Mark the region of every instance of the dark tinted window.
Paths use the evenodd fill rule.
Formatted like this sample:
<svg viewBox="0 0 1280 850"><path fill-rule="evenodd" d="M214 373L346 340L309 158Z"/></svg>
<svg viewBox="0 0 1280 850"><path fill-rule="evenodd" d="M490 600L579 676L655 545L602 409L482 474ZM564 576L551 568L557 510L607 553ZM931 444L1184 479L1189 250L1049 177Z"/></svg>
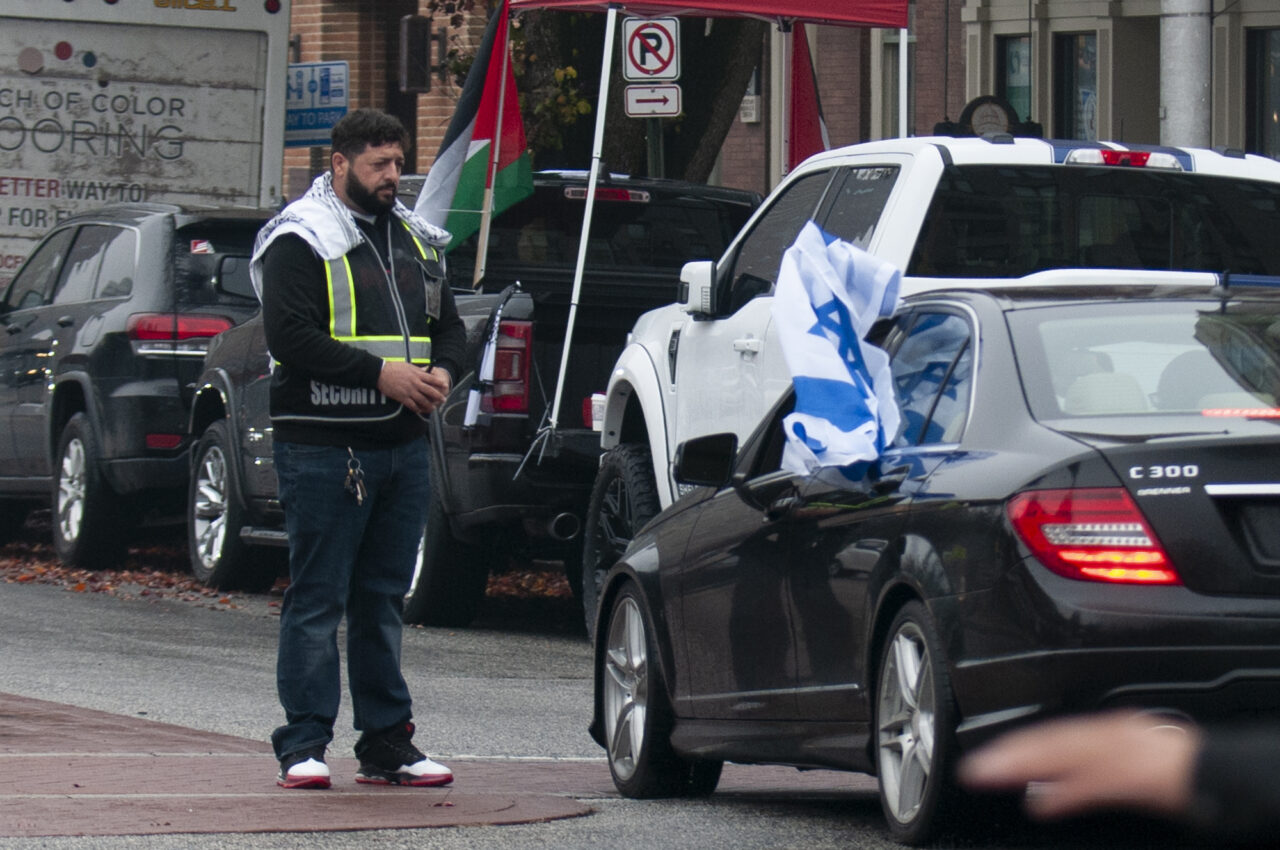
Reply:
<svg viewBox="0 0 1280 850"><path fill-rule="evenodd" d="M96 297L101 298L127 297L132 293L137 255L137 235L135 231L123 228L115 229L104 251L97 284Z"/></svg>
<svg viewBox="0 0 1280 850"><path fill-rule="evenodd" d="M841 239L865 249L870 242L897 178L899 169L895 167L869 167L850 169L835 195L831 208L826 214L822 226L825 231Z"/></svg>
<svg viewBox="0 0 1280 850"><path fill-rule="evenodd" d="M52 293L53 285L75 233L74 228L68 228L54 234L41 244L13 281L7 293L6 304L10 309L25 309L48 303Z"/></svg>
<svg viewBox="0 0 1280 850"><path fill-rule="evenodd" d="M118 233L118 229L100 225L88 225L81 228L67 258L55 289L53 301L60 304L76 303L91 300L94 296L94 288L103 257L114 236Z"/></svg>
<svg viewBox="0 0 1280 850"><path fill-rule="evenodd" d="M692 194L673 194L603 185L595 201L586 258L587 268L594 273L612 269L644 273L665 272L675 279L681 267L691 259L717 259L755 208L752 204L715 201ZM501 278L519 275L517 270L541 267L571 269L576 265L585 204L582 187L540 187L534 196L501 213L491 226L485 272ZM450 280L453 285L470 288L479 234L449 247Z"/></svg>
<svg viewBox="0 0 1280 850"><path fill-rule="evenodd" d="M1163 270L1280 274L1280 185L1152 169L1051 166L960 166L947 169L928 212L907 273L911 275L958 277L1017 277L1050 268L1145 268Z"/></svg>
<svg viewBox="0 0 1280 850"><path fill-rule="evenodd" d="M1113 302L1014 311L1009 314L1025 391L1035 417L1042 418L1184 414L1202 415L1206 409L1220 416L1234 410L1243 411L1274 408L1280 395L1280 304L1234 303L1221 310L1216 303Z"/></svg>
<svg viewBox="0 0 1280 850"><path fill-rule="evenodd" d="M776 281L783 253L794 241L804 224L814 218L832 174L824 171L804 176L792 183L783 194L777 197L744 238L733 261L731 273L726 277L728 290L718 293L718 304L726 305L720 312L730 315L753 298L769 293Z"/></svg>
<svg viewBox="0 0 1280 850"><path fill-rule="evenodd" d="M239 291L234 282L231 287L219 286L219 275L238 270L247 275L247 264L257 232L263 222L248 219L224 221L201 221L183 226L175 232L172 259L178 298L185 306L204 306L230 302L241 305L252 293L251 286L246 294L232 294ZM229 256L245 260L244 269L234 263L229 266L222 261Z"/></svg>
<svg viewBox="0 0 1280 850"><path fill-rule="evenodd" d="M896 396L902 418L901 432L894 444L898 446L959 441L968 414L972 357L968 322L958 315L945 313L922 313L916 317L905 339L892 358L891 365Z"/></svg>

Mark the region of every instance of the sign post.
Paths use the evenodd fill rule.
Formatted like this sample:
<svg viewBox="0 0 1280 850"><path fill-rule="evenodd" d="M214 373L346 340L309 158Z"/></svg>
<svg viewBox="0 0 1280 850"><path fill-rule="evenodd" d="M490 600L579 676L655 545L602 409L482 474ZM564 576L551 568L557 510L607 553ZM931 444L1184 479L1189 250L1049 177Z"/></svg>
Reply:
<svg viewBox="0 0 1280 850"><path fill-rule="evenodd" d="M649 176L662 177L665 171L661 118L678 116L681 112L681 87L673 83L680 75L679 22L677 18L626 18L623 23L623 37L624 53L623 74L625 80L645 84L627 86L625 90L625 114L630 117L647 119Z"/></svg>

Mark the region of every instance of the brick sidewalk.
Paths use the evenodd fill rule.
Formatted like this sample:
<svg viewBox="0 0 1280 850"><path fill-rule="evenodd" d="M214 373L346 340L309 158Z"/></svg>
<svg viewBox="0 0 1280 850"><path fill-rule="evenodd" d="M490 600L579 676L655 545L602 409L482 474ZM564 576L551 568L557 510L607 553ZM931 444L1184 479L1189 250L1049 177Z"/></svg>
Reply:
<svg viewBox="0 0 1280 850"><path fill-rule="evenodd" d="M355 758L329 758L335 784L327 791L284 790L274 783L276 765L268 743L0 693L0 838L11 837L209 833L298 832L527 823L587 815L593 810L584 800L618 796L604 761L500 759L464 760L443 758L456 774L454 784L440 788L407 788L355 784ZM875 780L862 775L823 771L798 772L789 768L727 765L717 793L790 794L820 791L875 793Z"/></svg>

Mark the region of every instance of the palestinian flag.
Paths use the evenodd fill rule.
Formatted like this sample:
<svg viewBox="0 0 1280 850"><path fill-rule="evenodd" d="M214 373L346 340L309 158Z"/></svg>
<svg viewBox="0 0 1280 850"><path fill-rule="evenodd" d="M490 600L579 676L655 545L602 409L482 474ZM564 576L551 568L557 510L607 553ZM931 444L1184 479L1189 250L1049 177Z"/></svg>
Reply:
<svg viewBox="0 0 1280 850"><path fill-rule="evenodd" d="M533 194L531 167L513 74L509 60L508 36L509 0L503 0L489 22L440 149L415 205L415 212L452 233L449 249L459 245L480 228L486 189L492 187L492 215ZM498 161L492 163L495 138L498 142ZM505 85L498 84L505 74Z"/></svg>

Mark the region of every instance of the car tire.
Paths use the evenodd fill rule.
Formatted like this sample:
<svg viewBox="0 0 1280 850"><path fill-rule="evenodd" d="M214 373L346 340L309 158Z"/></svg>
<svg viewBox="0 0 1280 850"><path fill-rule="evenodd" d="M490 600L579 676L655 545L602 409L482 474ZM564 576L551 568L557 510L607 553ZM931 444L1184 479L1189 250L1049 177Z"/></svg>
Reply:
<svg viewBox="0 0 1280 850"><path fill-rule="evenodd" d="M102 471L100 445L87 416L77 412L68 421L59 438L53 481L52 501L53 505L52 527L55 550L62 563L82 569L100 569L118 566L123 560L126 550L128 512L123 509L121 497L111 488Z"/></svg>
<svg viewBox="0 0 1280 850"><path fill-rule="evenodd" d="M216 420L207 427L195 446L189 487L187 507L188 547L192 572L196 579L210 587L221 590L265 591L273 585L279 573L281 559L277 552L246 544L239 535L245 524L245 505L231 449L231 437L226 420Z"/></svg>
<svg viewBox="0 0 1280 850"><path fill-rule="evenodd" d="M960 794L948 780L956 750L954 700L937 633L923 603L913 600L904 605L894 617L881 652L875 701L876 759L881 804L894 839L915 846L926 842L950 822L950 812Z"/></svg>
<svg viewBox="0 0 1280 850"><path fill-rule="evenodd" d="M488 559L496 547L471 544L458 539L453 533L438 493L433 490L428 507L424 536L409 589L406 594L402 617L405 623L447 627L465 627L471 624L478 614L485 595L490 567Z"/></svg>
<svg viewBox="0 0 1280 850"><path fill-rule="evenodd" d="M649 449L641 444L625 443L612 448L603 455L592 489L585 525L581 569L581 598L587 633L590 638L594 637L598 612L598 600L603 579L641 527L661 511Z"/></svg>
<svg viewBox="0 0 1280 850"><path fill-rule="evenodd" d="M597 655L596 680L600 682L607 757L612 778L619 792L630 798L687 797L709 795L716 789L723 765L722 761L684 759L675 753L669 741L675 719L657 660L658 656L652 626L636 585L627 583L615 599L600 637L606 642Z"/></svg>

